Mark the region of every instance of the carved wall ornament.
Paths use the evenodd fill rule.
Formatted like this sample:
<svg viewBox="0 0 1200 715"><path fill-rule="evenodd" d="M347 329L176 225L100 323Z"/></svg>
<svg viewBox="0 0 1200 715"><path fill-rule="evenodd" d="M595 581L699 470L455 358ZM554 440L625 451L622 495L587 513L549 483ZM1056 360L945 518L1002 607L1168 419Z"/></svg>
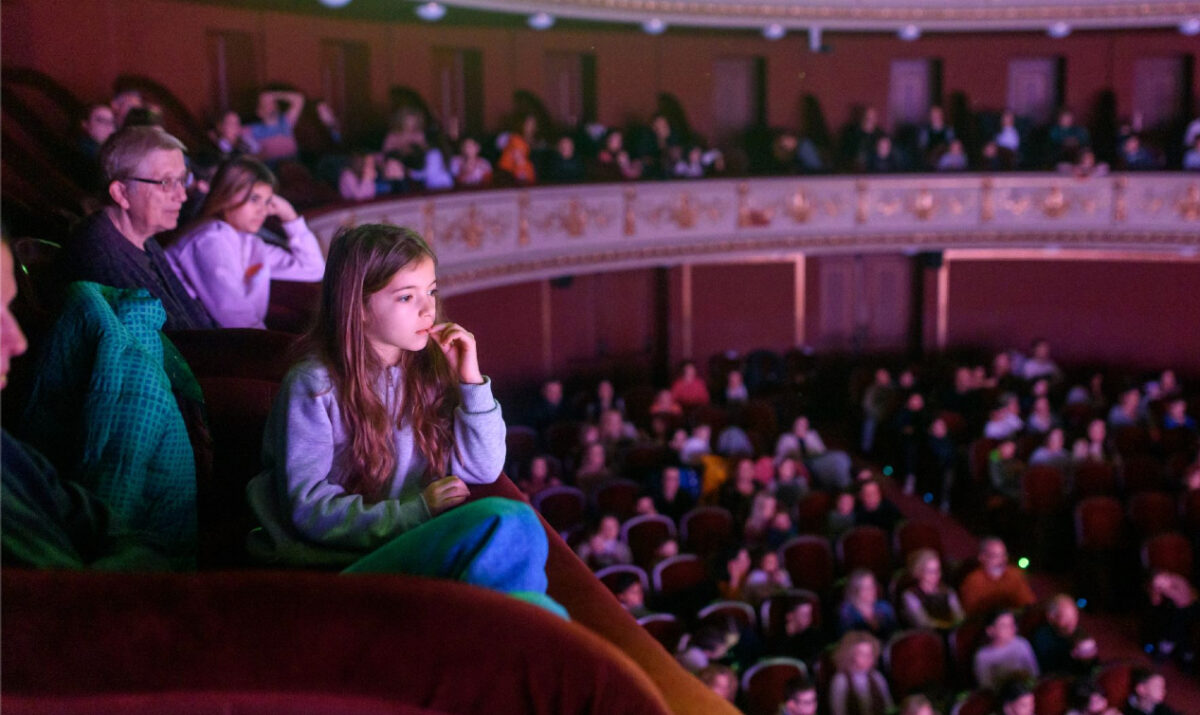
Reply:
<svg viewBox="0 0 1200 715"><path fill-rule="evenodd" d="M1193 183L1187 189L1184 196L1177 204L1177 209L1180 216L1186 221L1194 221L1200 219L1200 185Z"/></svg>
<svg viewBox="0 0 1200 715"><path fill-rule="evenodd" d="M432 245L436 243L435 220L436 203L431 199L424 201L421 209L422 219L422 234L426 241Z"/></svg>
<svg viewBox="0 0 1200 715"><path fill-rule="evenodd" d="M495 215L489 216L479 211L477 205L473 202L468 205L468 209L453 220L439 226L438 232L446 243L461 242L471 249L479 249L483 244L485 238L490 237L500 239L509 229L510 223Z"/></svg>
<svg viewBox="0 0 1200 715"><path fill-rule="evenodd" d="M661 225L665 221L675 224L680 229L689 229L695 227L697 220L701 217L707 218L711 222L716 222L722 217L723 209L719 201L697 202L693 200L690 192L684 191L674 200L654 207L646 214L646 218L655 226Z"/></svg>
<svg viewBox="0 0 1200 715"><path fill-rule="evenodd" d="M918 191L911 208L913 214L918 220L925 221L932 217L936 210L937 206L933 193L925 187Z"/></svg>
<svg viewBox="0 0 1200 715"><path fill-rule="evenodd" d="M737 186L738 202L738 226L743 228L750 227L766 227L772 223L776 210L774 206L760 207L753 206L748 197L749 189L747 183L743 182Z"/></svg>
<svg viewBox="0 0 1200 715"><path fill-rule="evenodd" d="M1041 203L1042 212L1049 218L1056 219L1061 217L1066 214L1069 209L1069 203L1067 198L1061 187L1053 186L1050 190Z"/></svg>
<svg viewBox="0 0 1200 715"><path fill-rule="evenodd" d="M1113 183L1113 192L1114 196L1113 207L1113 219L1117 222L1125 222L1128 217L1128 211L1126 193L1128 182L1127 177L1117 177Z"/></svg>
<svg viewBox="0 0 1200 715"><path fill-rule="evenodd" d="M611 215L600 207L585 204L577 197L571 197L566 203L534 219L533 223L542 233L563 233L572 238L582 237L590 225L601 229L607 227L612 219Z"/></svg>

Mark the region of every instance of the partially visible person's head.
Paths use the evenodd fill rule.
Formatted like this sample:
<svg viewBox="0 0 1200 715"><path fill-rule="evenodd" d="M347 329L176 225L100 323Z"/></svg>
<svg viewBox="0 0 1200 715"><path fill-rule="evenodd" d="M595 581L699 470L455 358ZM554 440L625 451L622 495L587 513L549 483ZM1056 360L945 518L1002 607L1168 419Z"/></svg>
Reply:
<svg viewBox="0 0 1200 715"><path fill-rule="evenodd" d="M1081 715L1101 715L1108 710L1108 700L1103 690L1090 680L1080 680L1072 687L1070 698L1070 705L1073 710Z"/></svg>
<svg viewBox="0 0 1200 715"><path fill-rule="evenodd" d="M987 575L994 579L1000 577L1008 567L1009 557L1005 543L999 538L991 537L985 539L981 542L978 557L981 566Z"/></svg>
<svg viewBox="0 0 1200 715"><path fill-rule="evenodd" d="M1065 635L1073 634L1078 626L1079 622L1079 612L1077 604L1071 596L1064 594L1058 594L1052 598L1047 607L1047 619L1056 630Z"/></svg>
<svg viewBox="0 0 1200 715"><path fill-rule="evenodd" d="M907 696L900 704L899 707L899 715L936 715L931 702L926 696L919 694Z"/></svg>
<svg viewBox="0 0 1200 715"><path fill-rule="evenodd" d="M109 105L97 103L89 106L84 117L81 121L83 133L98 145L102 145L116 130L116 120L112 109Z"/></svg>
<svg viewBox="0 0 1200 715"><path fill-rule="evenodd" d="M563 386L561 382L557 380L549 380L542 385L541 392L542 396L546 402L552 405L556 405L560 404L563 398Z"/></svg>
<svg viewBox="0 0 1200 715"><path fill-rule="evenodd" d="M803 675L795 677L786 684L785 699L781 706L781 712L785 715L816 715L818 708L818 695L815 683Z"/></svg>
<svg viewBox="0 0 1200 715"><path fill-rule="evenodd" d="M1131 685L1134 694L1143 706L1154 706L1164 702L1166 695L1166 682L1164 676L1148 669L1138 668L1131 673Z"/></svg>
<svg viewBox="0 0 1200 715"><path fill-rule="evenodd" d="M847 600L856 603L865 603L872 604L878 600L879 590L875 576L869 571L865 569L856 569L847 577L846 592Z"/></svg>
<svg viewBox="0 0 1200 715"><path fill-rule="evenodd" d="M612 590L620 604L627 609L639 608L644 606L644 591L640 579L633 573L620 573L613 579Z"/></svg>
<svg viewBox="0 0 1200 715"><path fill-rule="evenodd" d="M929 548L922 548L913 552L909 558L909 575L922 585L936 585L940 583L942 575L942 569L940 559L936 551Z"/></svg>
<svg viewBox="0 0 1200 715"><path fill-rule="evenodd" d="M698 676L702 682L721 697L727 701L732 703L736 697L738 688L737 678L733 671L727 666L721 665L710 665L699 671Z"/></svg>
<svg viewBox="0 0 1200 715"><path fill-rule="evenodd" d="M132 109L145 107L144 99L139 89L126 87L115 92L110 103L115 121L115 126L118 130L123 127L127 116Z"/></svg>
<svg viewBox="0 0 1200 715"><path fill-rule="evenodd" d="M1006 682L999 688L998 697L1002 715L1035 715L1035 697L1029 686L1023 679L1016 678Z"/></svg>
<svg viewBox="0 0 1200 715"><path fill-rule="evenodd" d="M990 614L987 620L986 633L992 646L1003 646L1013 641L1018 632L1016 620L1012 611L1007 609L1000 609Z"/></svg>
<svg viewBox="0 0 1200 715"><path fill-rule="evenodd" d="M15 262L8 242L5 238L0 245L0 390L6 386L12 359L24 353L27 348L27 341L15 317L11 311L12 304L17 294L17 287L15 275Z"/></svg>
<svg viewBox="0 0 1200 715"><path fill-rule="evenodd" d="M865 510L870 511L874 511L880 507L883 501L882 488L878 481L872 479L859 483L858 496L859 501Z"/></svg>
<svg viewBox="0 0 1200 715"><path fill-rule="evenodd" d="M837 669L842 672L849 673L864 673L874 669L879 656L881 647L879 640L866 631L849 631L844 635L835 648L833 655L833 660Z"/></svg>

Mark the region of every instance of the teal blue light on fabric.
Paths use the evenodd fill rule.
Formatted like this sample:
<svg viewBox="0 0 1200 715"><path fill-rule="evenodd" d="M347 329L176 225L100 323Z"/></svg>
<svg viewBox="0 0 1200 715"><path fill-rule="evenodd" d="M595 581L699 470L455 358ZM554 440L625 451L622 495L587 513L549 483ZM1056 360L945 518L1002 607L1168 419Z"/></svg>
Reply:
<svg viewBox="0 0 1200 715"><path fill-rule="evenodd" d="M343 573L399 573L456 580L506 593L568 618L564 608L545 594L547 586L545 566L549 548L544 529L534 510L527 504L497 497L488 497L450 510L397 537L349 566Z"/></svg>

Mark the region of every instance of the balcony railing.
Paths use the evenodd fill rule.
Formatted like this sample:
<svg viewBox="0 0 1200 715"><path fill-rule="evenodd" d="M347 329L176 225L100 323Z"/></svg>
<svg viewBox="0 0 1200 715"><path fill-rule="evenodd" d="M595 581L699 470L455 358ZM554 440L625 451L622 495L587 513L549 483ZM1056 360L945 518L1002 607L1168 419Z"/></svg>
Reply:
<svg viewBox="0 0 1200 715"><path fill-rule="evenodd" d="M722 261L797 254L940 251L950 249L1098 249L1172 253L1193 257L1200 249L1200 174L1151 173L1082 178L1048 174L859 176L851 177L769 178L565 186L444 194L379 201L324 213L309 223L326 246L339 227L371 222L387 222L413 227L429 239L439 255L439 286L448 294L557 275L694 262Z"/></svg>

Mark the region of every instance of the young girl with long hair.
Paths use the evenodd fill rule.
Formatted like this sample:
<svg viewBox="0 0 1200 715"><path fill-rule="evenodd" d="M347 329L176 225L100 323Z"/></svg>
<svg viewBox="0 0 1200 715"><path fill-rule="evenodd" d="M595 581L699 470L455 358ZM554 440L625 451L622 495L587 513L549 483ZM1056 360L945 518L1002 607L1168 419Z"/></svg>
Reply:
<svg viewBox="0 0 1200 715"><path fill-rule="evenodd" d="M501 409L480 369L475 336L460 326L442 319L436 285L436 258L427 244L412 230L385 225L364 225L338 233L331 245L318 316L307 342L309 356L289 371L268 421L264 443L264 472L248 484L248 499L262 526L250 535L249 547L253 555L269 562L314 566L349 566L348 571L396 572L451 578L513 594L566 615L545 593L548 544L539 519L526 503L490 497L466 504L468 485L495 482L504 465L506 429Z"/></svg>
<svg viewBox="0 0 1200 715"><path fill-rule="evenodd" d="M324 271L325 262L316 238L288 201L275 193L278 184L271 171L258 160L248 157L238 157L227 162L216 172L210 191L200 209L200 218L165 251L172 267L189 293L202 303L219 326L265 328L271 279L319 282ZM288 244L287 248L266 243L257 233L267 217L274 215L281 219Z"/></svg>

